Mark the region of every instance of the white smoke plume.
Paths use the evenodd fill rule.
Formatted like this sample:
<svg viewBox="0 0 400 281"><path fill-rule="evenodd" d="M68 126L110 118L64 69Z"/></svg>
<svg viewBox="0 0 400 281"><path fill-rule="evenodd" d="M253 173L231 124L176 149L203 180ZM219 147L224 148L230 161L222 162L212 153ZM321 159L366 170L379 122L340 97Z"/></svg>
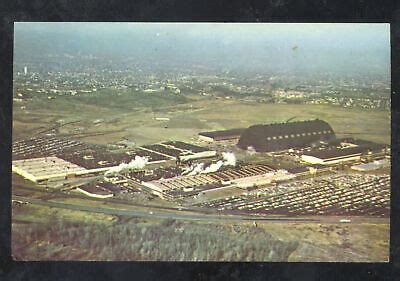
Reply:
<svg viewBox="0 0 400 281"><path fill-rule="evenodd" d="M191 166L187 167L182 171L181 175L185 175L192 171L194 167L192 164Z"/></svg>
<svg viewBox="0 0 400 281"><path fill-rule="evenodd" d="M209 173L218 171L221 167L226 166L235 166L236 164L236 157L234 153L230 152L224 152L222 153L223 159L225 161L220 160L217 162L212 164L202 171L201 173Z"/></svg>
<svg viewBox="0 0 400 281"><path fill-rule="evenodd" d="M149 159L145 157L141 157L136 155L135 158L128 163L121 163L120 165L111 168L105 172L105 176L118 174L122 172L126 172L131 170L144 168L147 163Z"/></svg>
<svg viewBox="0 0 400 281"><path fill-rule="evenodd" d="M205 168L204 167L205 163L199 163L195 165L193 165L187 168L183 171L181 175L186 175L190 176L194 175L199 174L209 173L218 171L222 166L235 166L236 164L236 156L231 152L223 152L222 155L223 156L223 160L219 160L218 162L214 163L213 163L209 166Z"/></svg>
<svg viewBox="0 0 400 281"><path fill-rule="evenodd" d="M252 146L248 146L247 148L247 152L249 155L253 155L256 154L256 151L254 147Z"/></svg>
<svg viewBox="0 0 400 281"><path fill-rule="evenodd" d="M186 174L190 176L195 175L202 172L204 169L204 163L198 163L197 165L193 166L191 167L193 167L191 171L189 172L191 173Z"/></svg>
<svg viewBox="0 0 400 281"><path fill-rule="evenodd" d="M236 164L236 157L234 153L230 152L223 152L222 154L224 161L224 165L227 166L235 166Z"/></svg>
<svg viewBox="0 0 400 281"><path fill-rule="evenodd" d="M218 162L214 163L213 163L202 171L200 172L203 173L209 173L218 171L224 164L224 162L220 160Z"/></svg>

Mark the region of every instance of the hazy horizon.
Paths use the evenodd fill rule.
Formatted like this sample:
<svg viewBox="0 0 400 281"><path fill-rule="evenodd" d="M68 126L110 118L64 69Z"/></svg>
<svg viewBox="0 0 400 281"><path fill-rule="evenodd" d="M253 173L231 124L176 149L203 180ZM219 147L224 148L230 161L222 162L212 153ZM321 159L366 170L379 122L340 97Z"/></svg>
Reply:
<svg viewBox="0 0 400 281"><path fill-rule="evenodd" d="M129 59L141 63L157 62L176 65L200 65L236 71L305 72L310 74L324 72L335 74L348 74L383 75L388 77L390 73L390 24L349 23L345 24L281 24L199 23L27 23L15 23L14 61L41 60L53 56L67 56L71 57L86 55L113 60Z"/></svg>

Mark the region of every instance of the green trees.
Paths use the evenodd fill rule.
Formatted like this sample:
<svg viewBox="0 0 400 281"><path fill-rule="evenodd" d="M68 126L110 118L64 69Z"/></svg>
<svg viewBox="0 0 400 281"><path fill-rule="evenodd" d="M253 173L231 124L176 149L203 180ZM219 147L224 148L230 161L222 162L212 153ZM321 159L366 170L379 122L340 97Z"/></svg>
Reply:
<svg viewBox="0 0 400 281"><path fill-rule="evenodd" d="M51 226L40 224L28 226L19 226L13 233L12 247L14 256L19 259L26 260L62 260L66 259L77 260L150 260L183 261L287 261L289 256L298 246L298 241L281 241L264 230L253 226L242 226L238 232L231 232L231 226L185 222L170 220L164 220L157 224L148 224L131 221L120 223L116 223L108 227L104 225L92 223L76 224L60 219L57 223L53 223Z"/></svg>

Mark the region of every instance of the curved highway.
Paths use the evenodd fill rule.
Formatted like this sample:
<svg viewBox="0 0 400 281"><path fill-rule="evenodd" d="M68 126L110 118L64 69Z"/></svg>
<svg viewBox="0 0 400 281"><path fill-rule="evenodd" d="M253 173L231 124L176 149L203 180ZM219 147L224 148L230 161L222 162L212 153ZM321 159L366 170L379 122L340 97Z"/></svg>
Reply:
<svg viewBox="0 0 400 281"><path fill-rule="evenodd" d="M66 203L30 198L19 196L13 196L13 200L17 200L34 204L57 208L61 208L73 210L101 213L111 215L123 216L146 217L166 219L185 220L197 221L201 220L212 221L260 221L283 222L281 221L290 222L319 222L319 219L301 218L277 217L259 217L239 215L213 215L197 214L175 213L171 213L155 211L144 211L134 210L118 209L101 206L91 206Z"/></svg>

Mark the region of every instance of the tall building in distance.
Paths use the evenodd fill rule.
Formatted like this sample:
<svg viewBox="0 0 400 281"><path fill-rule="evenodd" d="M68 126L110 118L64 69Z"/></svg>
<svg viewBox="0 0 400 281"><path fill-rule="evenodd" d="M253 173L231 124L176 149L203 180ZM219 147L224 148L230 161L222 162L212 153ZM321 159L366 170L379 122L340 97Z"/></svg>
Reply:
<svg viewBox="0 0 400 281"><path fill-rule="evenodd" d="M27 75L28 69L27 71L27 66L24 66L24 75Z"/></svg>

